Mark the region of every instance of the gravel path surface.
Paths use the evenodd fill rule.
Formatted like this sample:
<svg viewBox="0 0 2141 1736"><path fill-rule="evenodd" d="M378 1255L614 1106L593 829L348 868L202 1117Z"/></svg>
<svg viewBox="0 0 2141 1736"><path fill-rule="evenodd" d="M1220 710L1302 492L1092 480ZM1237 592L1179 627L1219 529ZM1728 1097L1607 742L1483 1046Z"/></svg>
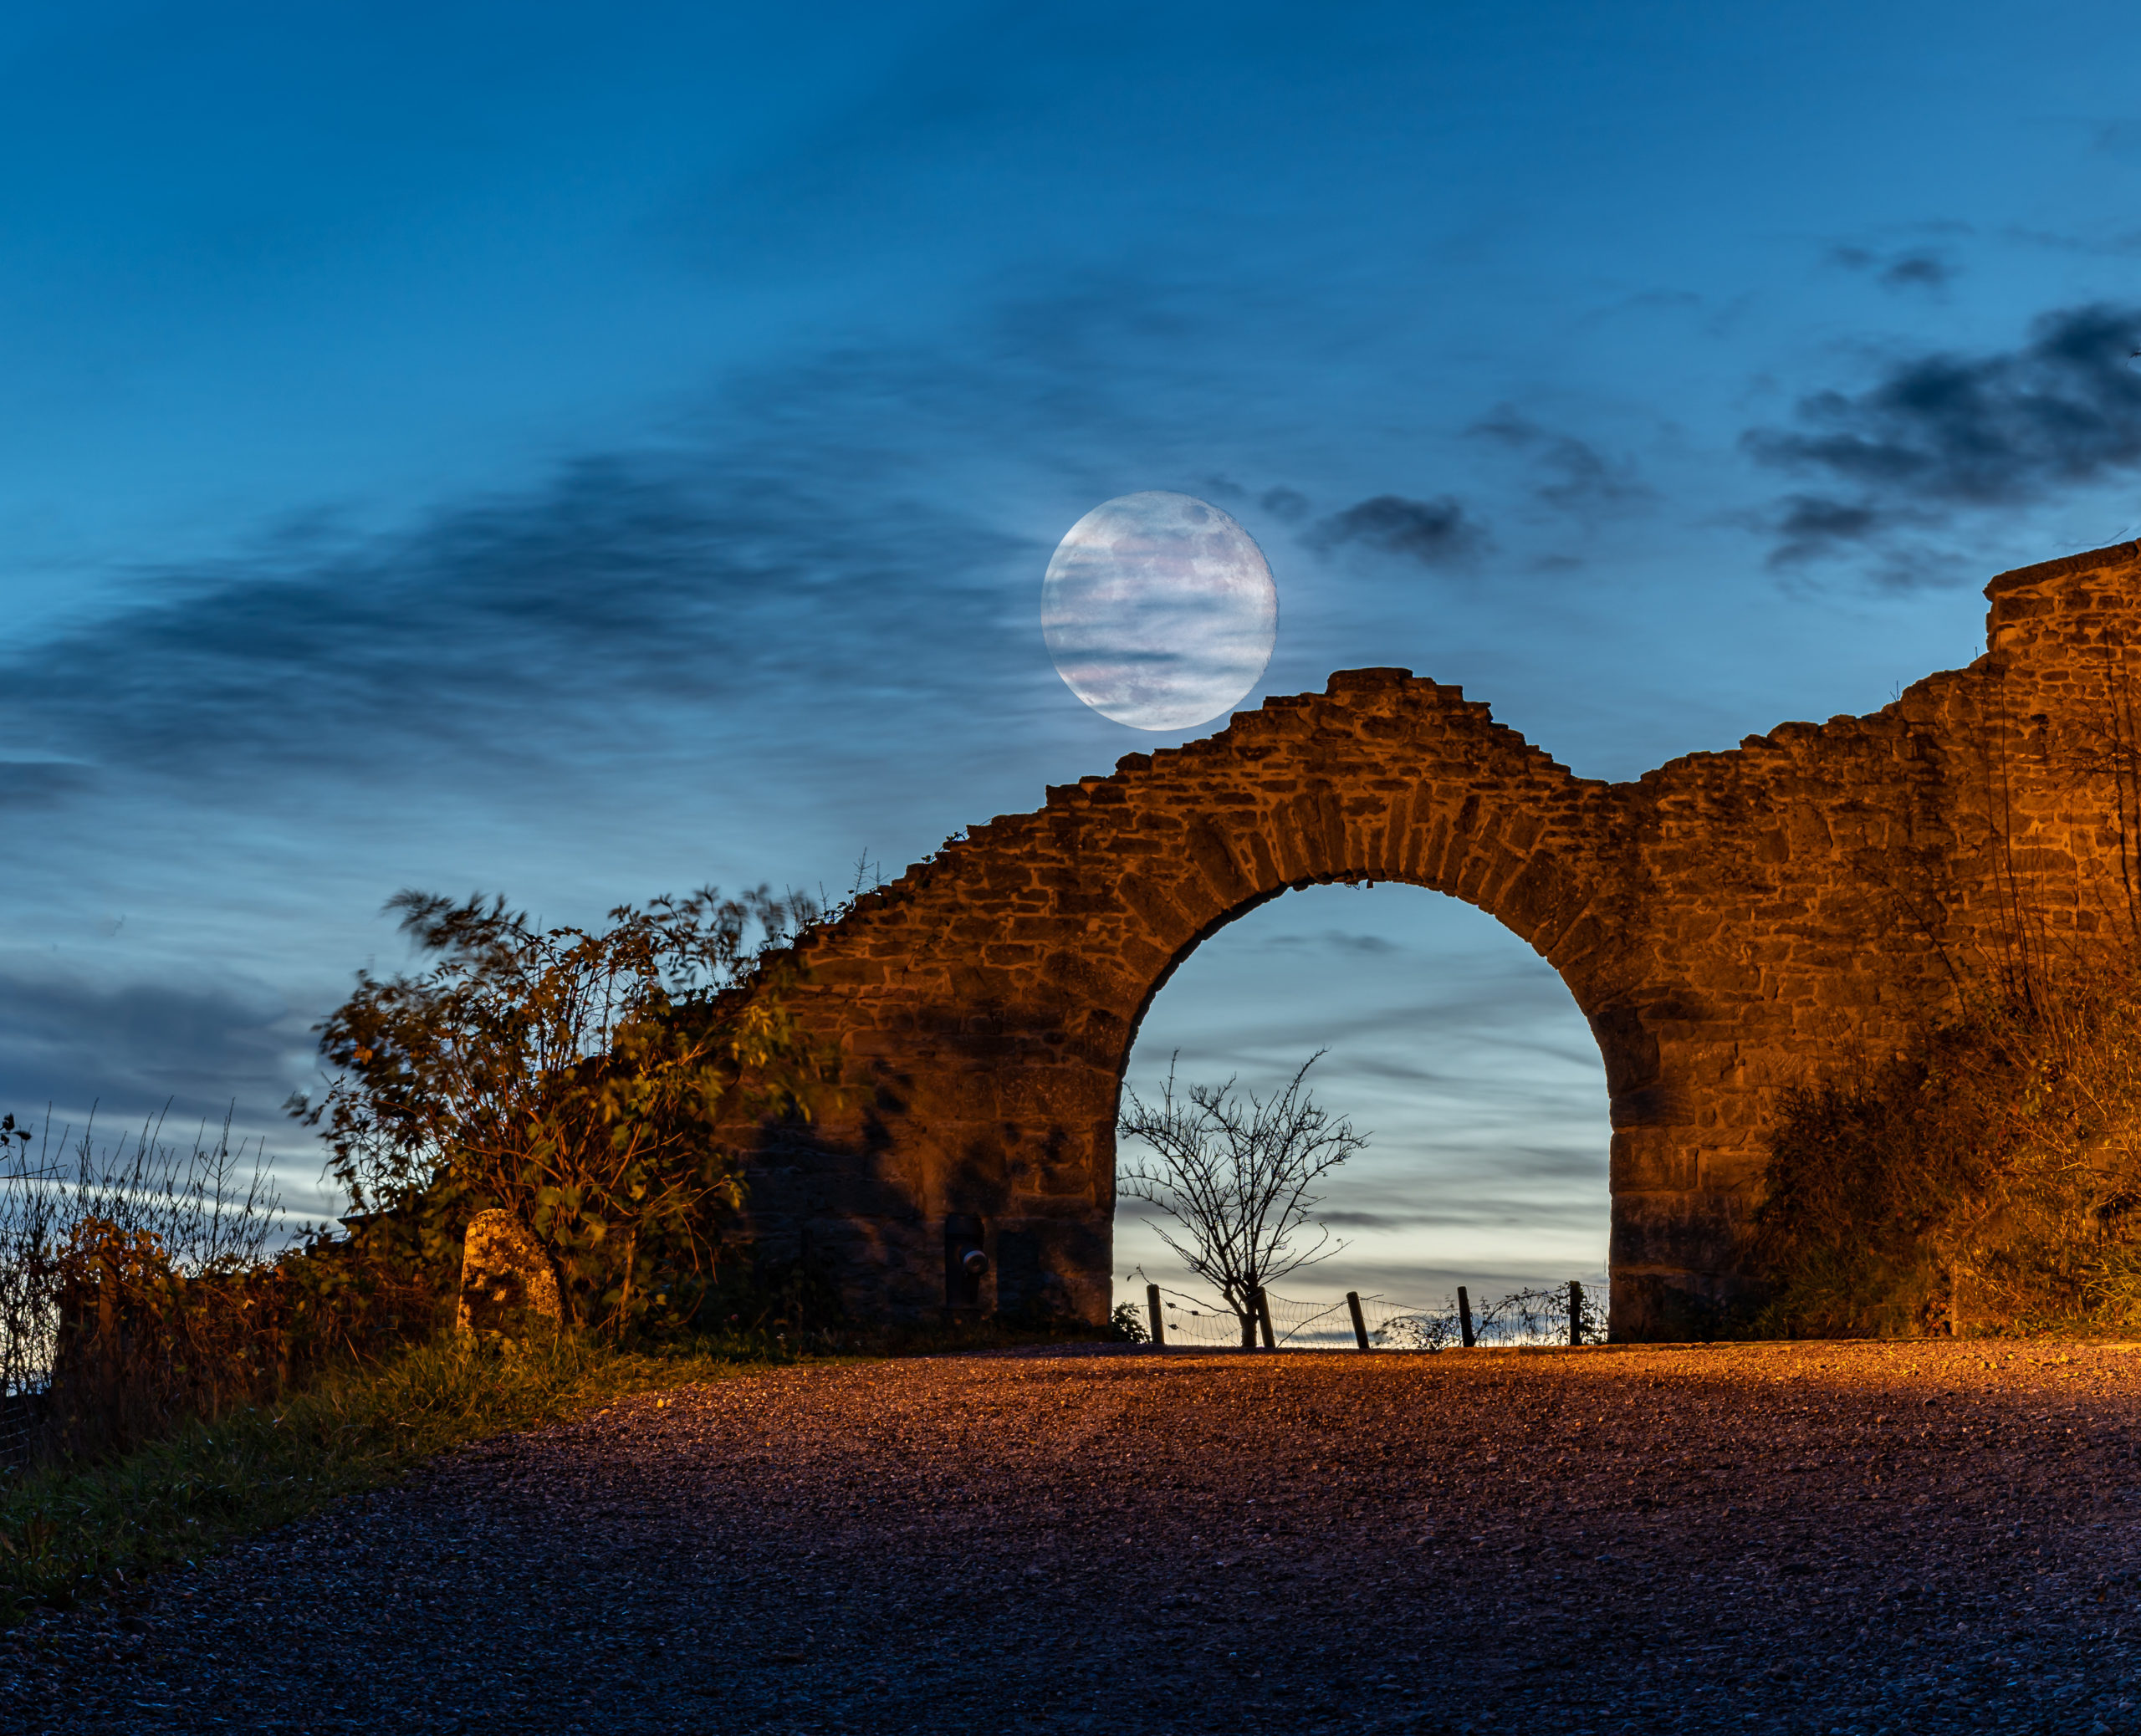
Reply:
<svg viewBox="0 0 2141 1736"><path fill-rule="evenodd" d="M166 1580L136 1604L58 1614L0 1641L0 1728L49 1732L272 1730L651 1732L1186 1730L1935 1732L1954 1729L2141 1732L2141 1346L1961 1345L1630 1347L1413 1356L1066 1351L779 1371L699 1387L457 1454L394 1492L338 1509Z"/></svg>

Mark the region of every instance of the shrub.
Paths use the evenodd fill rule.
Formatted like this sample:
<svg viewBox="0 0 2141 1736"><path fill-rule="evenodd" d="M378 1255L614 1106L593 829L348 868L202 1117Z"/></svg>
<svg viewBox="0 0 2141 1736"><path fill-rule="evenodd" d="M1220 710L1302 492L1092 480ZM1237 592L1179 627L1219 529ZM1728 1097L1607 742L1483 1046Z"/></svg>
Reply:
<svg viewBox="0 0 2141 1736"><path fill-rule="evenodd" d="M0 1458L18 1463L37 1456L90 1457L123 1450L185 1421L268 1397L331 1359L429 1330L443 1294L373 1232L345 1240L289 1223L269 1182L263 1148L203 1130L188 1150L162 1140L161 1122L147 1124L129 1146L100 1147L93 1128L42 1141L37 1151L11 1116L2 1123L14 1155L0 1169L0 1371L6 1381Z"/></svg>
<svg viewBox="0 0 2141 1736"><path fill-rule="evenodd" d="M101 1218L77 1221L55 1263L57 1338L38 1443L40 1451L81 1458L125 1450L194 1417L215 1417L236 1405L268 1402L327 1365L429 1332L444 1315L442 1288L366 1259L361 1245L317 1235L267 1261L186 1271L156 1236Z"/></svg>
<svg viewBox="0 0 2141 1736"><path fill-rule="evenodd" d="M555 1263L568 1324L623 1334L693 1319L718 1279L742 1198L742 1153L720 1137L738 1111L806 1118L826 1090L784 1013L770 952L816 912L807 901L775 901L763 891L726 901L713 891L613 910L606 929L540 928L498 900L461 902L406 891L390 902L431 968L382 980L360 973L358 991L319 1028L331 1082L319 1102L294 1099L292 1112L325 1130L332 1171L361 1208L384 1207L416 1231L425 1259L442 1259L475 1211L503 1207L528 1225ZM744 942L754 924L765 937L755 951Z"/></svg>
<svg viewBox="0 0 2141 1736"><path fill-rule="evenodd" d="M1929 1035L1913 1049L1847 1078L1788 1093L1771 1136L1766 1197L1753 1223L1750 1249L1771 1291L1757 1330L1817 1335L2128 1329L2141 1319L2141 995L2119 970L2062 978L2011 1004L1981 1009Z"/></svg>
<svg viewBox="0 0 2141 1736"><path fill-rule="evenodd" d="M1381 1348L1437 1352L1462 1342L1454 1301L1435 1311L1394 1315L1382 1321L1371 1334L1372 1343Z"/></svg>
<svg viewBox="0 0 2141 1736"><path fill-rule="evenodd" d="M1127 1301L1115 1305L1105 1333L1110 1341L1140 1345L1149 1341L1150 1333L1142 1312L1136 1304Z"/></svg>
<svg viewBox="0 0 2141 1736"><path fill-rule="evenodd" d="M1571 1341L1570 1287L1566 1284L1523 1289L1479 1303L1474 1312L1474 1340L1479 1346L1568 1345ZM1374 1344L1392 1349L1437 1351L1462 1344L1462 1329L1454 1297L1437 1310L1394 1315L1383 1320L1371 1334ZM1581 1287L1578 1341L1587 1344L1604 1343L1607 1335L1607 1314L1599 1286L1587 1283Z"/></svg>

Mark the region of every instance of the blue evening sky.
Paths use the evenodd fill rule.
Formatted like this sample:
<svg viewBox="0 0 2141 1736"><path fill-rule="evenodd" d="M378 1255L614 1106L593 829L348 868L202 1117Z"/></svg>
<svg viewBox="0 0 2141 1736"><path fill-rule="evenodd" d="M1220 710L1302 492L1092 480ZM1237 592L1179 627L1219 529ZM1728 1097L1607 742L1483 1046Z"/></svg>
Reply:
<svg viewBox="0 0 2141 1736"><path fill-rule="evenodd" d="M0 1096L18 1112L237 1114L285 1152L292 1197L310 1200L316 1158L276 1107L312 1075L308 1031L363 966L403 958L381 905L397 887L497 890L559 921L701 882L844 886L861 851L893 873L955 831L1159 741L1083 710L1051 671L1036 620L1040 574L1056 539L1100 500L1146 488L1195 493L1234 512L1271 559L1283 618L1264 693L1316 688L1333 667L1394 663L1458 684L1581 774L1615 778L1792 719L1863 711L1982 648L1980 585L1995 571L2141 531L2141 12L2116 4L852 7L81 4L0 12L0 585L11 622L0 748L8 894L0 937ZM1330 1202L1356 1246L1318 1282L1434 1294L1455 1275L1566 1276L1603 1259L1605 1113L1596 1054L1557 981L1485 918L1427 893L1392 888L1288 897L1211 942L1160 998L1136 1064L1265 1080L1324 1045L1323 1095L1377 1134ZM1149 1231L1126 1224L1121 1264L1153 1264Z"/></svg>

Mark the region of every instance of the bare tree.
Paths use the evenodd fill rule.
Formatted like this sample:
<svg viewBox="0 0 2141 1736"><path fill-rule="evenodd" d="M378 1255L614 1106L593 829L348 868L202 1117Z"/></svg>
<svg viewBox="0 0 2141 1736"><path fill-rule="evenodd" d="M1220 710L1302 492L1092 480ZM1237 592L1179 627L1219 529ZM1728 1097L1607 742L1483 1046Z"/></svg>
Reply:
<svg viewBox="0 0 2141 1736"><path fill-rule="evenodd" d="M1193 1085L1178 1092L1173 1061L1158 1103L1148 1105L1126 1085L1118 1133L1147 1146L1151 1153L1120 1167L1117 1192L1157 1207L1178 1228L1179 1236L1162 1224L1157 1233L1190 1271L1216 1286L1239 1322L1244 1346L1254 1345L1256 1293L1285 1275L1338 1253L1345 1246L1311 1218L1316 1181L1368 1144L1346 1118L1334 1118L1306 1091L1305 1078L1323 1050L1306 1061L1284 1090L1267 1100L1237 1089L1233 1077L1219 1086ZM1313 1227L1314 1241L1296 1240Z"/></svg>

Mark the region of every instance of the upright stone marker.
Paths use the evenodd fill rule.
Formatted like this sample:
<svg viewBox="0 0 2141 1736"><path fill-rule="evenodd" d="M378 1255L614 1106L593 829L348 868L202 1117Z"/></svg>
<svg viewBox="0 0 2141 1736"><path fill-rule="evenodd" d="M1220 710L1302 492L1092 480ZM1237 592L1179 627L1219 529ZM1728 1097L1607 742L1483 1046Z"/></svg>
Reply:
<svg viewBox="0 0 2141 1736"><path fill-rule="evenodd" d="M539 1243L513 1213L501 1208L476 1213L466 1234L456 1330L462 1336L517 1343L542 1334L556 1332L563 1316L554 1269Z"/></svg>

